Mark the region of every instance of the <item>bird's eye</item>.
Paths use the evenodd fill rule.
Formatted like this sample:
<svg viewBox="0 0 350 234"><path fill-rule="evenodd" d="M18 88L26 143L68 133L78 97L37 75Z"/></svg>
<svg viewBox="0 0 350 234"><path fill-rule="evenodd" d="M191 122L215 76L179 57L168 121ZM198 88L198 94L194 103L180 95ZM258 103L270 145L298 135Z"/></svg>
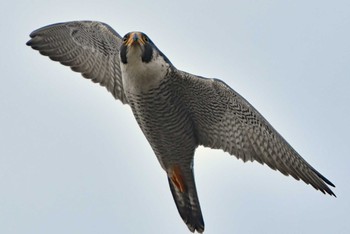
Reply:
<svg viewBox="0 0 350 234"><path fill-rule="evenodd" d="M128 40L129 34L125 35L123 38L123 42L126 42Z"/></svg>
<svg viewBox="0 0 350 234"><path fill-rule="evenodd" d="M149 40L147 36L143 36L143 40L146 42L149 42Z"/></svg>

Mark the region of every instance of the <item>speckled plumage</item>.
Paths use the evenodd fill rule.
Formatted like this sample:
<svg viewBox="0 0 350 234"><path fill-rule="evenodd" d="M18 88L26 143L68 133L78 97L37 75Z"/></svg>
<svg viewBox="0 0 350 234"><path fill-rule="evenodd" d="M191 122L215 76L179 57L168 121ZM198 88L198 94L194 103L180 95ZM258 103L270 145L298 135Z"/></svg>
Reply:
<svg viewBox="0 0 350 234"><path fill-rule="evenodd" d="M156 155L162 167L166 171L174 200L181 216L191 231L204 232L204 224L198 199L193 174L193 159L196 148L200 145L216 149L221 149L245 161L257 161L296 179L301 179L323 193L334 194L327 185L335 186L305 161L263 117L260 113L251 106L245 99L223 82L217 79L208 79L193 75L176 69L148 38L145 34L139 33L127 34L123 40L111 27L103 23L91 21L76 21L47 26L35 31L29 36L33 37L27 44L42 54L71 67L75 71L81 72L83 76L106 87L113 95L117 99L130 106L138 123ZM120 62L120 52L122 58Z"/></svg>

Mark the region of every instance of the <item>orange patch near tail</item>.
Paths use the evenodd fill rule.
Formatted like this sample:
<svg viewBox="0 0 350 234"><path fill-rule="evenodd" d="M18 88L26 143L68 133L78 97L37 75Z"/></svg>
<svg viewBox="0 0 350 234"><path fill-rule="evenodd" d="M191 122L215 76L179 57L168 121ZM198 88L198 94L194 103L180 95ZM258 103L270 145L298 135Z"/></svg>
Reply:
<svg viewBox="0 0 350 234"><path fill-rule="evenodd" d="M176 165L171 170L171 180L177 188L181 193L185 192L186 188L181 171L180 167Z"/></svg>

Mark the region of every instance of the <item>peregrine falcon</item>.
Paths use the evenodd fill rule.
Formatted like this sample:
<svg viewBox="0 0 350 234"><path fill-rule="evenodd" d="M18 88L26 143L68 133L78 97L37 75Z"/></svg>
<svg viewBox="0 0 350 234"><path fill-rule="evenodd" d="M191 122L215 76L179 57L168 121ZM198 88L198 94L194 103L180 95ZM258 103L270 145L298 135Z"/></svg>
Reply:
<svg viewBox="0 0 350 234"><path fill-rule="evenodd" d="M34 31L30 34L31 39L26 43L29 46L63 65L70 66L73 71L80 72L83 76L103 86L124 104L129 104L137 122L152 148L167 176L171 192L179 213L191 232L197 231L201 234L204 230L204 223L195 184L193 169L194 152L199 145L216 149L220 149L245 161L256 161L282 173L303 181L324 193L336 196L328 186L335 186L302 158L251 104L221 80L201 77L177 69L170 61L155 45L147 35L141 32L131 32L122 37L107 24L94 21L75 21L50 25Z"/></svg>

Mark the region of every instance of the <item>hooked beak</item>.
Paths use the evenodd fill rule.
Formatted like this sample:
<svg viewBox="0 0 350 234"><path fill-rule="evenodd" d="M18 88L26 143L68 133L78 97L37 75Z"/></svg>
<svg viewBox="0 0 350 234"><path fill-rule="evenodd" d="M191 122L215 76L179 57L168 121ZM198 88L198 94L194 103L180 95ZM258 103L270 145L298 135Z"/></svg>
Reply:
<svg viewBox="0 0 350 234"><path fill-rule="evenodd" d="M125 43L125 45L129 47L135 45L135 44L144 45L145 43L144 38L143 40L142 36L140 32L134 32L130 33L129 37Z"/></svg>

